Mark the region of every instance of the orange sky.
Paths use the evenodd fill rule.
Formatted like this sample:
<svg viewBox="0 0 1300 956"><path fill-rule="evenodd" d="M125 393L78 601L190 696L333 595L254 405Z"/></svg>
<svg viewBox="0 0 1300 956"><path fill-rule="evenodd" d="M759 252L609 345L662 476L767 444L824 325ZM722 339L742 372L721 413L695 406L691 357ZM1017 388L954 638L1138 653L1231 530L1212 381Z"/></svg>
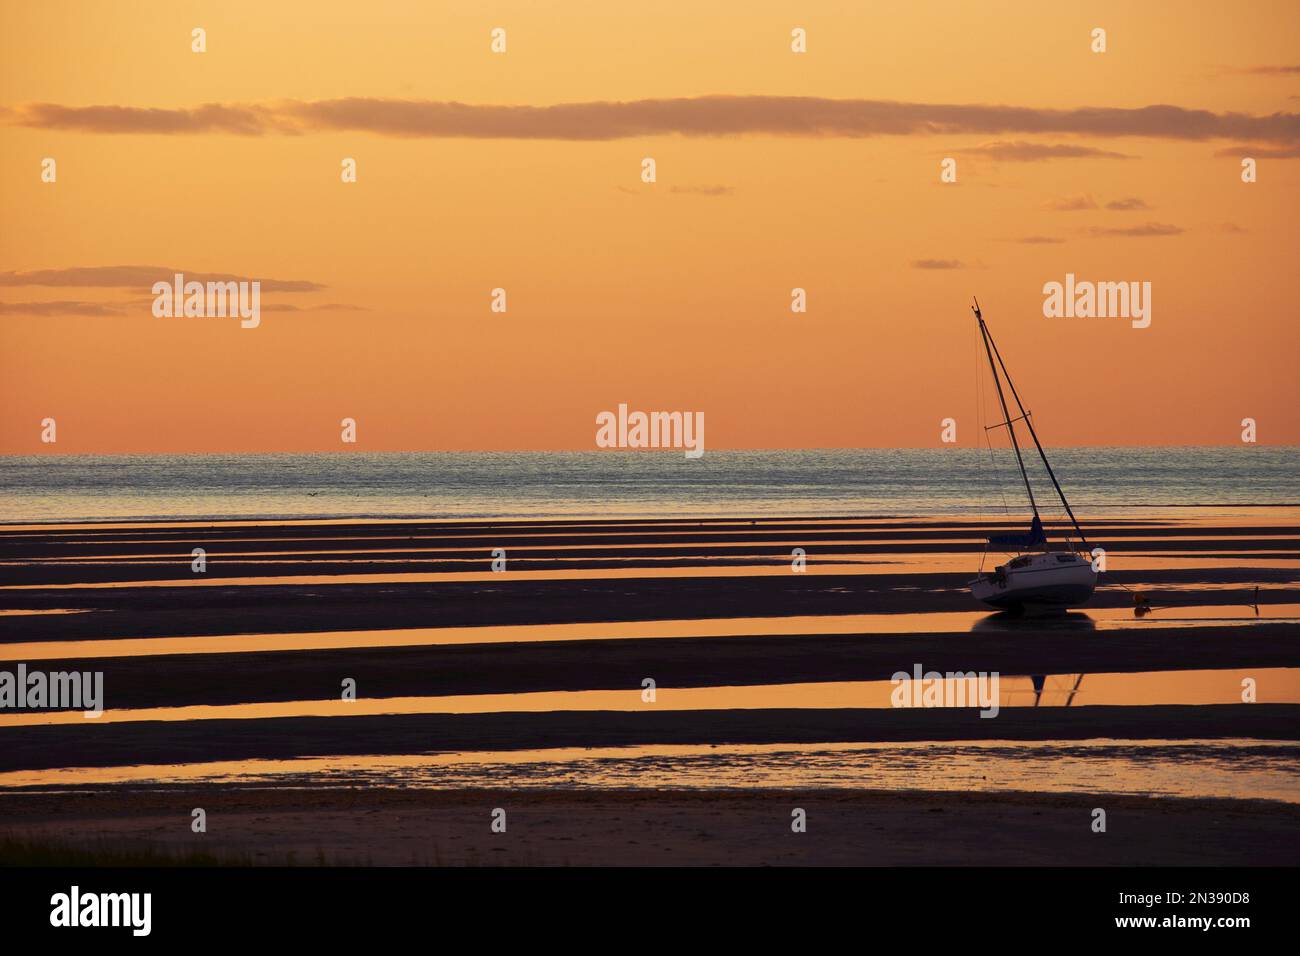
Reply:
<svg viewBox="0 0 1300 956"><path fill-rule="evenodd" d="M594 448L595 413L618 406L705 412L708 447L938 446L941 418L957 418L961 445L975 443L976 332L967 305L976 293L1046 444L1237 444L1244 416L1257 419L1261 443L1300 443L1295 223L1300 207L1297 120L1285 116L1247 126L1272 138L1220 134L1189 140L1176 123L1139 122L1140 136L1098 132L1076 114L1060 132L913 129L901 134L677 131L676 127L602 139L398 135L303 120L300 104L347 98L532 106L683 98L687 103L715 94L1062 110L1170 105L1217 114L1295 114L1300 103L1300 7L1260 2L1233 14L1218 3L1090 3L1082 14L1039 3L721 4L496 3L484 14L467 4L314 2L305 3L4 4L0 21L0 453L340 450L339 419L357 419L360 450ZM128 265L319 283L317 292L263 292L260 328L224 319L153 318L149 288L39 285L10 273ZM1070 272L1085 280L1152 282L1153 324L1140 331L1121 319L1045 319L1041 286ZM112 131L32 104L189 110L207 103L268 118L261 133ZM1004 143L1080 147L1109 154L1027 161L1002 157ZM775 124L798 125L804 106L754 105ZM1241 183L1240 155L1258 155L1258 183ZM939 183L939 161L957 158L958 183ZM358 159L358 183L340 183L341 158ZM807 289L808 314L790 314L790 290ZM790 53L791 28L808 30L808 53ZM58 444L40 443L42 418L58 420ZM507 289L509 312L489 312L492 288ZM507 28L507 53L489 51L492 27ZM207 29L208 52L190 52L190 30ZM1090 30L1107 29L1107 53L1090 52ZM658 182L639 181L644 156L656 158ZM58 182L41 182L42 158L56 158ZM709 122L731 122L732 106L708 109Z"/></svg>

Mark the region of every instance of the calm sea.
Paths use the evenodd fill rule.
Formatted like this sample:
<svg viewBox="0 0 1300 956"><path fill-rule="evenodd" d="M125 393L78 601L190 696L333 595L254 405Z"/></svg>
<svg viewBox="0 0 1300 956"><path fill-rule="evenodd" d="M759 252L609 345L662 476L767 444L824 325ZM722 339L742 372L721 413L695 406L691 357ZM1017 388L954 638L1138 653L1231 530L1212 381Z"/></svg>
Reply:
<svg viewBox="0 0 1300 956"><path fill-rule="evenodd" d="M789 516L1025 514L1023 489L1011 453L962 449L711 451L695 461L671 452L445 453L0 457L0 522L175 518L471 517L785 515ZM1126 514L1186 505L1232 506L1300 503L1300 446L1199 448L1072 448L1052 451L1052 464L1076 511L1087 514L1122 509ZM1047 476L1037 464L1030 474L1041 501L1055 501Z"/></svg>

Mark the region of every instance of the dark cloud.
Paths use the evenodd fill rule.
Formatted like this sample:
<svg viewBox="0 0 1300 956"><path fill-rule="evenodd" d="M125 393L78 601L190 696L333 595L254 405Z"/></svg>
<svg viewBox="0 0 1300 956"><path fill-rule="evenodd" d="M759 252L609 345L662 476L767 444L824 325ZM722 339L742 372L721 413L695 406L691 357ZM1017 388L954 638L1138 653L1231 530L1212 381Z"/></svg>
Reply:
<svg viewBox="0 0 1300 956"><path fill-rule="evenodd" d="M942 259L922 259L915 260L910 264L914 268L928 270L947 270L964 268L964 264L960 260Z"/></svg>
<svg viewBox="0 0 1300 956"><path fill-rule="evenodd" d="M1114 200L1106 203L1105 209L1115 211L1126 211L1145 210L1150 208L1144 200L1138 197L1129 197L1124 199Z"/></svg>
<svg viewBox="0 0 1300 956"><path fill-rule="evenodd" d="M331 131L362 131L392 136L583 140L608 140L675 133L692 136L767 134L815 137L858 137L919 134L1075 134L1108 137L1149 137L1182 140L1221 138L1286 143L1300 142L1300 114L1280 113L1259 116L1233 112L1223 113L1164 105L1129 108L1094 107L1059 109L976 104L933 104L811 97L711 95L685 98L569 103L546 106L478 105L457 102L356 97L313 101L287 100L255 104L210 103L188 108L151 108L108 105L78 106L37 102L5 110L5 122L35 128L99 133L181 135L220 133L239 135L286 134Z"/></svg>
<svg viewBox="0 0 1300 956"><path fill-rule="evenodd" d="M273 108L255 105L250 106L207 104L192 108L147 108L105 105L75 107L45 103L38 103L7 109L6 121L17 125L48 129L103 133L170 134L223 133L243 135L260 135L273 129L291 133L293 128L278 121Z"/></svg>
<svg viewBox="0 0 1300 956"><path fill-rule="evenodd" d="M221 282L260 281L262 291L295 292L313 292L326 288L323 284L302 280L285 280L224 274L211 274L157 266L123 266L77 267L17 272L0 272L0 286L94 287L103 288L150 288L157 281L171 281L175 274L182 273L186 281Z"/></svg>

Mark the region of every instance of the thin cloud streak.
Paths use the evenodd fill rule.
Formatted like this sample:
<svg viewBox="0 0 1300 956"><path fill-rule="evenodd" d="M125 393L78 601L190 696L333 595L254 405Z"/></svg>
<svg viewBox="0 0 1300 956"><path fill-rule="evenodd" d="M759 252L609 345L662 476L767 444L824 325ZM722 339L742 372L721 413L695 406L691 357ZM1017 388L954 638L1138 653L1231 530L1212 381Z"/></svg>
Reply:
<svg viewBox="0 0 1300 956"><path fill-rule="evenodd" d="M9 124L34 128L106 134L196 135L201 134L261 135L360 131L390 136L597 141L670 134L705 136L769 134L808 137L865 137L887 135L1026 134L1073 134L1109 137L1147 137L1190 141L1220 138L1285 143L1300 143L1300 113L1278 113L1258 116L1235 112L1221 113L1162 104L1136 108L1095 107L1058 109L976 104L934 104L812 97L710 95L697 97L616 102L598 101L541 106L468 104L456 102L357 97L314 101L285 100L250 104L209 103L189 108L150 108L114 105L72 106L40 102L7 109L0 113Z"/></svg>
<svg viewBox="0 0 1300 956"><path fill-rule="evenodd" d="M370 311L367 307L344 303L327 303L311 306L302 306L286 303L270 303L261 305L261 312L295 312L299 313L322 312L365 312Z"/></svg>
<svg viewBox="0 0 1300 956"><path fill-rule="evenodd" d="M1220 73L1240 75L1287 75L1300 74L1300 65L1260 65L1249 67L1221 67Z"/></svg>
<svg viewBox="0 0 1300 956"><path fill-rule="evenodd" d="M1215 157L1256 158L1284 159L1293 158L1300 158L1300 146L1279 147L1255 145L1248 145L1224 148L1215 152Z"/></svg>
<svg viewBox="0 0 1300 956"><path fill-rule="evenodd" d="M1090 147L1072 144L1043 144L1020 141L1007 142L1003 141L984 144L959 150L964 154L980 155L996 160L1026 162L1037 162L1055 159L1084 158L1126 159L1135 158L1126 154Z"/></svg>
<svg viewBox="0 0 1300 956"><path fill-rule="evenodd" d="M679 186L675 185L669 188L671 193L681 195L693 195L711 197L731 196L736 192L734 187L722 185L705 185L695 186L687 185Z"/></svg>
<svg viewBox="0 0 1300 956"><path fill-rule="evenodd" d="M76 267L18 272L14 271L0 272L0 286L28 286L98 288L149 288L157 281L170 281L175 274L182 273L186 281L211 282L259 281L263 291L293 292L311 292L326 289L324 285L304 280L287 280L194 272L168 267L123 265L119 266Z"/></svg>
<svg viewBox="0 0 1300 956"><path fill-rule="evenodd" d="M90 316L96 317L107 316L115 317L124 314L124 308L105 304L80 301L49 301L47 302L20 302L12 303L0 302L0 315L58 316L63 315Z"/></svg>
<svg viewBox="0 0 1300 956"><path fill-rule="evenodd" d="M1142 237L1178 235L1184 233L1185 229L1175 225L1149 222L1138 226L1124 227L1093 227L1087 230L1088 234L1097 237Z"/></svg>
<svg viewBox="0 0 1300 956"><path fill-rule="evenodd" d="M1089 194L1071 196L1050 200L1044 204L1045 208L1055 211L1083 211L1094 210L1098 208L1096 200Z"/></svg>

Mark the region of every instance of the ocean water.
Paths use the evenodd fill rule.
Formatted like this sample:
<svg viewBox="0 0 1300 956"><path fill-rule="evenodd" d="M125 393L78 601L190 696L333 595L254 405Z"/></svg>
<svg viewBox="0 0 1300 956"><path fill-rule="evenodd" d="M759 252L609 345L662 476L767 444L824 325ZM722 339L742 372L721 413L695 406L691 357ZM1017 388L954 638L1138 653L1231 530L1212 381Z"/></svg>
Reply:
<svg viewBox="0 0 1300 956"><path fill-rule="evenodd" d="M677 452L369 453L246 455L0 456L0 523L175 518L216 519L397 517L450 518L749 516L899 516L1027 514L1025 494L1011 452L955 448L768 451L710 451L694 461ZM1052 465L1077 513L1141 514L1179 506L1291 505L1300 502L1300 446L1242 446L1161 448L1071 448L1051 451ZM1030 451L1031 478L1045 516L1063 515L1044 470Z"/></svg>

